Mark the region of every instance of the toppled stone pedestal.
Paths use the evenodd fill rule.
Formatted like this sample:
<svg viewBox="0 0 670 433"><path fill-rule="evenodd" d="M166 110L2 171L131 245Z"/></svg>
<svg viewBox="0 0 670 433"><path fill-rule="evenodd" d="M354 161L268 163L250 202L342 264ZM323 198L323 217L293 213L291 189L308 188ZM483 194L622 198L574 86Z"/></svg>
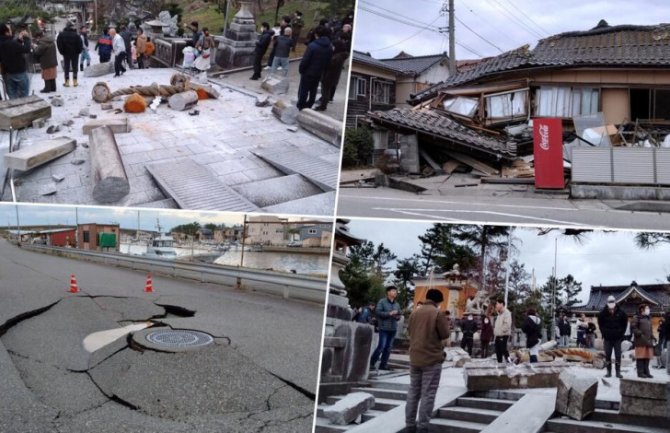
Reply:
<svg viewBox="0 0 670 433"><path fill-rule="evenodd" d="M272 112L282 123L290 125L295 125L297 122L296 118L300 112L299 111L296 106L287 104L284 100L279 100L272 106Z"/></svg>
<svg viewBox="0 0 670 433"><path fill-rule="evenodd" d="M471 361L470 355L464 350L460 348L448 348L444 351L446 352L446 356L445 360L454 362L454 366L459 368L464 366L467 362Z"/></svg>
<svg viewBox="0 0 670 433"><path fill-rule="evenodd" d="M114 65L112 61L104 63L93 64L84 70L84 77L98 77L110 74L114 72Z"/></svg>
<svg viewBox="0 0 670 433"><path fill-rule="evenodd" d="M272 94L278 95L279 94L284 94L288 93L289 87L290 85L288 77L277 78L279 77L269 77L261 83L261 87Z"/></svg>
<svg viewBox="0 0 670 433"><path fill-rule="evenodd" d="M323 409L323 414L332 424L339 425L346 425L354 421L365 412L373 407L375 403L375 399L372 394L361 392L356 392L350 394L343 398L333 405Z"/></svg>
<svg viewBox="0 0 670 433"><path fill-rule="evenodd" d="M341 143L342 135L342 126L341 122L311 109L304 109L297 115L296 119L300 126L304 129L319 137L333 145L339 147Z"/></svg>
<svg viewBox="0 0 670 433"><path fill-rule="evenodd" d="M570 370L564 370L559 376L559 380L556 401L556 411L560 413L576 420L582 420L594 412L598 387L598 379L588 374L580 374L576 371L572 369Z"/></svg>
<svg viewBox="0 0 670 433"><path fill-rule="evenodd" d="M658 417L670 418L670 383L662 380L656 380L632 378L628 378L620 380L620 390L621 394L620 413L626 415L632 415Z"/></svg>
<svg viewBox="0 0 670 433"><path fill-rule="evenodd" d="M543 388L552 388L558 386L558 379L561 372L566 368L570 367L570 363L557 363L547 363L543 365L538 363L530 364L490 366L470 365L465 364L464 373L467 389L470 391L486 391L496 389Z"/></svg>

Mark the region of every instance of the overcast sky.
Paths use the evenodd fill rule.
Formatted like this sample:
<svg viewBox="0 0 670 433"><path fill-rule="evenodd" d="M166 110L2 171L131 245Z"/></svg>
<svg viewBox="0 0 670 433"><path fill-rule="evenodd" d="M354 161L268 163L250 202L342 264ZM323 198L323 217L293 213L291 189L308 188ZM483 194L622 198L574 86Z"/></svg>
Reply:
<svg viewBox="0 0 670 433"><path fill-rule="evenodd" d="M628 24L647 25L670 21L670 2L663 0L598 0L594 1L574 0L455 0L456 22L455 28L457 45L456 50L457 60L491 56L529 44L532 48L539 39L567 31L586 30L594 28L602 18L612 25ZM416 56L440 53L448 50L448 38L435 31L421 29L429 24L433 28L447 28L447 16L440 16L443 0L359 0L356 20L354 45L356 50L370 52L374 58L391 58L402 50ZM386 15L405 22L398 22L378 15ZM467 28L479 34L481 38Z"/></svg>
<svg viewBox="0 0 670 433"><path fill-rule="evenodd" d="M175 226L196 221L202 224L210 223L231 225L243 223L243 215L230 213L220 213L176 210L141 210L140 215L140 228L146 230L156 230L156 219L160 219L161 227L167 230ZM74 225L76 220L76 212L73 206L19 205L19 218L21 225ZM121 208L102 208L78 207L78 218L80 223L118 223L123 228L137 229L138 210ZM14 227L16 223L16 216L15 205L5 204L0 204L0 226L10 225Z"/></svg>
<svg viewBox="0 0 670 433"><path fill-rule="evenodd" d="M514 228L514 236L522 241L518 244L519 251L515 258L524 265L529 274L534 268L538 286L543 285L551 274L554 263L555 240L558 239L557 274L559 278L571 274L582 283L583 291L579 299L586 301L591 286L604 285L625 285L635 281L639 284L649 284L666 282L665 276L670 274L670 244L649 250L641 250L635 246L634 239L635 233L626 231L588 233L581 244L557 231L540 236L536 228ZM432 223L404 221L364 220L352 219L349 225L352 235L370 240L377 245L382 243L396 254L399 259L410 257L415 253L420 253L420 242L417 237L431 227Z"/></svg>

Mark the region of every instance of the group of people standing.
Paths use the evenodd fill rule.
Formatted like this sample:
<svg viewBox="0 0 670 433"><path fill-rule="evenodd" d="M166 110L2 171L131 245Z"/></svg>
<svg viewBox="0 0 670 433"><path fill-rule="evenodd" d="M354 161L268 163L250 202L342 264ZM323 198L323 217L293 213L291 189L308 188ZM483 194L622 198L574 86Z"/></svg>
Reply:
<svg viewBox="0 0 670 433"><path fill-rule="evenodd" d="M114 64L115 78L127 72L126 65L129 70L134 68L135 60L139 69L143 69L148 66L145 62L154 54L155 47L151 39L147 36L142 28L137 28L137 33L135 37L126 26L121 26L119 32L113 27L103 29L103 33L98 40L95 49L98 53L100 63L108 63L114 54Z"/></svg>
<svg viewBox="0 0 670 433"><path fill-rule="evenodd" d="M215 42L206 26L200 30L198 21L192 21L190 27L192 32L191 39L186 42L186 47L182 50L183 56L183 60L182 67L187 70L194 69L201 72L209 70L211 66L211 51L215 46Z"/></svg>
<svg viewBox="0 0 670 433"><path fill-rule="evenodd" d="M353 14L352 12L335 26L329 24L329 20L321 20L319 24L308 32L305 39L306 49L299 66L300 79L297 109L311 108L315 105L319 86L321 83L321 96L316 111L323 111L327 109L328 103L332 102L343 69L351 49ZM285 78L288 74L290 52L295 50L301 36L304 25L303 14L297 10L293 16L285 16L273 29L266 21L261 24L261 31L254 54L254 71L251 80L260 80L263 67L263 59L269 48L270 52L266 69L270 69L270 74L275 75L280 71Z"/></svg>

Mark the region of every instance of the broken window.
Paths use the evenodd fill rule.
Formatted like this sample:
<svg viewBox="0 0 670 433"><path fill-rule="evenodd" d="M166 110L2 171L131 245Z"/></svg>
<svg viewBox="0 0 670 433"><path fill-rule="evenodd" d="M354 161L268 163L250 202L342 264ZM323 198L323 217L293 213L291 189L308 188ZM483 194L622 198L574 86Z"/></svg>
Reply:
<svg viewBox="0 0 670 433"><path fill-rule="evenodd" d="M364 98L367 94L367 80L364 78L352 75L350 82L349 95L349 99L357 99L358 96L363 96Z"/></svg>
<svg viewBox="0 0 670 433"><path fill-rule="evenodd" d="M645 119L670 119L670 89L630 89L630 111L632 120Z"/></svg>
<svg viewBox="0 0 670 433"><path fill-rule="evenodd" d="M492 119L523 117L527 116L527 105L528 89L527 89L486 96L487 118Z"/></svg>
<svg viewBox="0 0 670 433"><path fill-rule="evenodd" d="M452 113L463 116L468 117L473 117L477 109L478 105L478 100L474 98L460 97L460 96L455 98L444 101L443 105L445 110Z"/></svg>
<svg viewBox="0 0 670 433"><path fill-rule="evenodd" d="M387 82L379 81L373 81L373 102L381 104L391 104L391 83Z"/></svg>
<svg viewBox="0 0 670 433"><path fill-rule="evenodd" d="M536 93L536 106L535 115L543 117L558 117L569 118L574 116L598 112L599 98L599 89L585 88L576 88L553 86L541 86Z"/></svg>

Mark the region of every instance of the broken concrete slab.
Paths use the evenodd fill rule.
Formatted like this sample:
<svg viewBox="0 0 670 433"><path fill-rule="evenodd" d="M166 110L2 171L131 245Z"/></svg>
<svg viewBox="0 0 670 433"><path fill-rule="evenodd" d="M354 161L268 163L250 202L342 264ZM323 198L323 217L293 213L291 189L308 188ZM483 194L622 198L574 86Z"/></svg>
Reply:
<svg viewBox="0 0 670 433"><path fill-rule="evenodd" d="M554 407L553 403L555 396L553 392L532 392L525 395L506 410L491 423L480 432L483 433L536 433L542 431L546 423L552 416L554 412Z"/></svg>
<svg viewBox="0 0 670 433"><path fill-rule="evenodd" d="M548 365L535 364L508 365L491 367L484 367L476 365L470 366L466 364L464 367L464 374L468 390L473 391L487 391L493 389L547 388L557 387L560 373L566 368L572 366L568 363L552 363Z"/></svg>
<svg viewBox="0 0 670 433"><path fill-rule="evenodd" d="M40 129L46 126L46 124L48 120L47 118L41 118L33 120L32 124L33 128Z"/></svg>
<svg viewBox="0 0 670 433"><path fill-rule="evenodd" d="M51 117L51 107L48 102L35 95L32 95L27 97L8 100L0 101L0 130L17 129L21 129L32 125L34 120Z"/></svg>
<svg viewBox="0 0 670 433"><path fill-rule="evenodd" d="M625 378L620 380L620 390L621 394L620 413L627 415L652 416L670 418L670 411L667 410L670 406L670 383L664 380L654 379Z"/></svg>
<svg viewBox="0 0 670 433"><path fill-rule="evenodd" d="M327 192L306 197L291 201L281 203L272 206L264 207L263 210L269 213L280 214L318 215L328 215L332 214L335 207L336 191Z"/></svg>
<svg viewBox="0 0 670 433"><path fill-rule="evenodd" d="M276 205L285 202L292 201L318 194L322 192L318 187L308 181L299 174L293 174L291 175L274 178L233 186L233 189L261 208Z"/></svg>
<svg viewBox="0 0 670 433"><path fill-rule="evenodd" d="M337 401L334 405L323 408L323 414L332 423L336 425L347 425L354 421L360 416L374 406L375 402L375 397L371 394L363 392L354 392Z"/></svg>
<svg viewBox="0 0 670 433"><path fill-rule="evenodd" d="M66 137L61 137L55 139L47 140L28 146L23 147L18 151L5 154L4 159L6 167L22 171L30 170L71 152L76 149L76 140Z"/></svg>
<svg viewBox="0 0 670 433"><path fill-rule="evenodd" d="M337 147L341 147L343 123L326 115L310 109L303 109L296 117L298 124L304 129L310 132Z"/></svg>
<svg viewBox="0 0 670 433"><path fill-rule="evenodd" d="M287 77L278 78L274 77L267 77L261 84L261 88L267 91L272 94L278 95L279 94L284 94L288 93L290 82Z"/></svg>
<svg viewBox="0 0 670 433"><path fill-rule="evenodd" d="M52 134L56 133L60 131L60 125L52 125L47 128L47 134Z"/></svg>
<svg viewBox="0 0 670 433"><path fill-rule="evenodd" d="M656 380L629 378L620 379L620 391L621 395L651 399L666 400L667 396L666 394L668 385L665 381L656 379Z"/></svg>
<svg viewBox="0 0 670 433"><path fill-rule="evenodd" d="M103 63L93 64L84 70L84 77L97 77L113 73L114 71L114 66L113 62L107 62Z"/></svg>
<svg viewBox="0 0 670 433"><path fill-rule="evenodd" d="M62 98L58 97L54 97L51 101L51 105L55 107L61 107L64 105L64 101Z"/></svg>
<svg viewBox="0 0 670 433"><path fill-rule="evenodd" d="M41 186L40 189L39 194L43 196L47 196L51 195L56 194L58 190L55 184L55 183L52 182Z"/></svg>
<svg viewBox="0 0 670 433"><path fill-rule="evenodd" d="M115 117L113 118L105 118L92 120L83 125L83 134L90 134L93 129L98 128L102 126L106 126L111 128L112 132L117 133L127 133L131 132L131 126L127 117Z"/></svg>
<svg viewBox="0 0 670 433"><path fill-rule="evenodd" d="M594 412L598 387L598 378L588 374L579 374L573 370L564 370L559 376L558 389L556 399L556 411L577 420L582 420Z"/></svg>
<svg viewBox="0 0 670 433"><path fill-rule="evenodd" d="M625 415L648 416L666 418L670 418L667 403L665 400L659 400L633 397L622 395L618 413Z"/></svg>
<svg viewBox="0 0 670 433"><path fill-rule="evenodd" d="M334 191L337 187L337 179L338 175L336 165L323 160L308 154L296 148L292 149L286 148L279 151L262 151L254 152L255 155L261 158L279 170L288 174L301 174L315 184L325 191Z"/></svg>
<svg viewBox="0 0 670 433"><path fill-rule="evenodd" d="M284 100L279 100L272 106L272 112L278 120L279 119L282 123L290 125L295 125L297 122L296 118L300 112L297 107L293 105L288 105Z"/></svg>
<svg viewBox="0 0 670 433"><path fill-rule="evenodd" d="M52 174L52 176L51 176L54 181L55 182L57 183L62 181L66 178L64 176L56 174Z"/></svg>

